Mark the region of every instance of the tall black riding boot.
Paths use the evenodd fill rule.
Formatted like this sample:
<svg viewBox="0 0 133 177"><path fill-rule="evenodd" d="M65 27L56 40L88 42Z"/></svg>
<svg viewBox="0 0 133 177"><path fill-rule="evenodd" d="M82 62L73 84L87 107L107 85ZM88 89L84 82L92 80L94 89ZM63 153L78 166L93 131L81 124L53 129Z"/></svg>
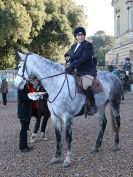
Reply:
<svg viewBox="0 0 133 177"><path fill-rule="evenodd" d="M94 94L91 87L88 87L88 88L85 92L86 95L89 100L92 110L93 113L96 113L97 111L96 107L95 102Z"/></svg>

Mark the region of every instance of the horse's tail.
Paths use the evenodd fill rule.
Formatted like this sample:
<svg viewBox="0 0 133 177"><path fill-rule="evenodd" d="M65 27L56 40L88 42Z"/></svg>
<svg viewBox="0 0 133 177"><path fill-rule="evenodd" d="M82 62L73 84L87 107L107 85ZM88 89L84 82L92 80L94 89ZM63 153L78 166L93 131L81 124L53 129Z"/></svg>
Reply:
<svg viewBox="0 0 133 177"><path fill-rule="evenodd" d="M116 132L115 120L114 117L113 112L110 104L110 111L111 119L111 123L112 131L115 132Z"/></svg>

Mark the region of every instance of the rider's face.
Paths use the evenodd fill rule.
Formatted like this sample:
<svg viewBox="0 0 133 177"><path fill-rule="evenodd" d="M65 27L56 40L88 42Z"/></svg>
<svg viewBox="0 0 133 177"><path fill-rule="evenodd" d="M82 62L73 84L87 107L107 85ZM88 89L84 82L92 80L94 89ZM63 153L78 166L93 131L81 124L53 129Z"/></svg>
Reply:
<svg viewBox="0 0 133 177"><path fill-rule="evenodd" d="M82 42L85 40L85 35L83 34L77 34L76 37L77 42L81 43Z"/></svg>

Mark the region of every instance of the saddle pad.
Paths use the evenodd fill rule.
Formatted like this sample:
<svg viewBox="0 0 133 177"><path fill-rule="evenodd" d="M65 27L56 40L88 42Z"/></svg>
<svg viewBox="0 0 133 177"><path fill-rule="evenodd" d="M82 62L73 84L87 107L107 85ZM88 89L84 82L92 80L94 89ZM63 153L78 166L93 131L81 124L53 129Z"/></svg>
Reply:
<svg viewBox="0 0 133 177"><path fill-rule="evenodd" d="M103 92L102 84L101 83L98 79L94 79L92 84L92 88L95 95L96 94L100 92Z"/></svg>

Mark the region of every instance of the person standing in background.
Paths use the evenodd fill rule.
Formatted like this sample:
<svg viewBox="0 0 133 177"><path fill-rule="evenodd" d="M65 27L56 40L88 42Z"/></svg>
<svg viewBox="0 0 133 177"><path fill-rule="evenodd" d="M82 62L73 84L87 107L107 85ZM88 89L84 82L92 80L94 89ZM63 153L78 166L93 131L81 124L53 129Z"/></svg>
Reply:
<svg viewBox="0 0 133 177"><path fill-rule="evenodd" d="M121 75L120 77L120 68L117 66L113 69L112 74L116 75L120 80Z"/></svg>
<svg viewBox="0 0 133 177"><path fill-rule="evenodd" d="M6 80L6 75L4 75L0 78L2 79L1 90L2 97L3 101L3 105L5 108L7 104L7 100L8 86L8 82Z"/></svg>
<svg viewBox="0 0 133 177"><path fill-rule="evenodd" d="M127 73L125 74L129 77L131 75L131 71L132 65L130 61L130 58L126 57L128 58L125 58L125 62L123 68L123 70Z"/></svg>

